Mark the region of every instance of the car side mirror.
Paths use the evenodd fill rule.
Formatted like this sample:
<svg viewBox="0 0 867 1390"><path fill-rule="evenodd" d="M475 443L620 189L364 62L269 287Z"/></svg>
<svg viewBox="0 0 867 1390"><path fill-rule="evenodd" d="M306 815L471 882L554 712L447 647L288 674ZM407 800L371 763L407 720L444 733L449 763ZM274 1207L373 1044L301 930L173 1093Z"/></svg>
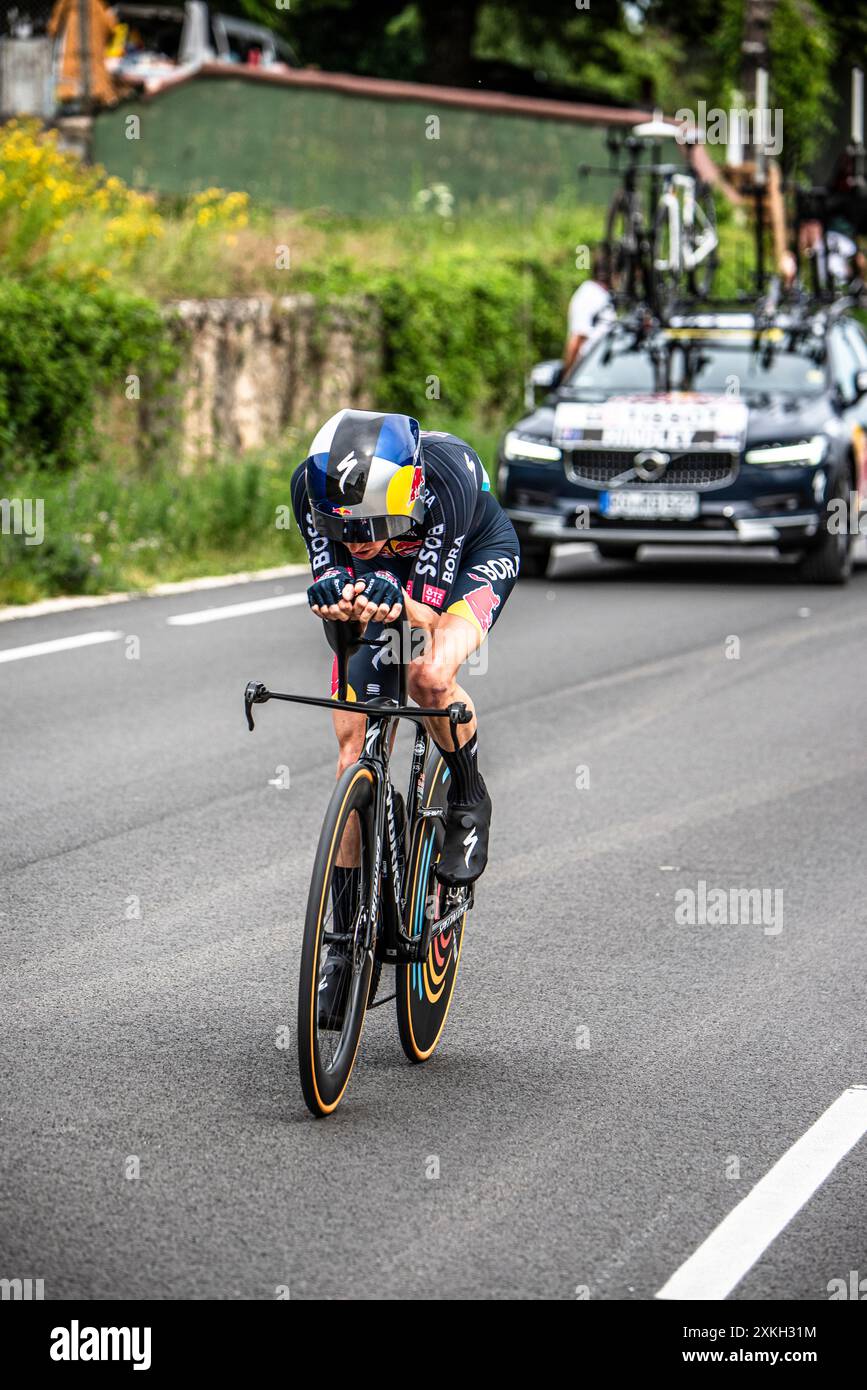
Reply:
<svg viewBox="0 0 867 1390"><path fill-rule="evenodd" d="M536 402L536 391L551 390L559 384L562 376L563 364L560 359L543 361L533 366L528 375L525 385L525 404L528 409L532 409Z"/></svg>

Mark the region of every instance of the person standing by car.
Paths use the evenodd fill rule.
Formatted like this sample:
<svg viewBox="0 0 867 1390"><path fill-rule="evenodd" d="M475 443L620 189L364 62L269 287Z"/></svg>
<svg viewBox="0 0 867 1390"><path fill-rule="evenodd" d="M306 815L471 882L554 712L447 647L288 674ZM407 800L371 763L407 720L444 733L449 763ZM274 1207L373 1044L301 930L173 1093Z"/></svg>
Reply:
<svg viewBox="0 0 867 1390"><path fill-rule="evenodd" d="M611 290L611 272L609 256L606 247L596 247L593 256L590 277L581 284L571 297L567 319L567 335L563 356L562 376L565 378L579 359L606 330L615 317L614 305Z"/></svg>

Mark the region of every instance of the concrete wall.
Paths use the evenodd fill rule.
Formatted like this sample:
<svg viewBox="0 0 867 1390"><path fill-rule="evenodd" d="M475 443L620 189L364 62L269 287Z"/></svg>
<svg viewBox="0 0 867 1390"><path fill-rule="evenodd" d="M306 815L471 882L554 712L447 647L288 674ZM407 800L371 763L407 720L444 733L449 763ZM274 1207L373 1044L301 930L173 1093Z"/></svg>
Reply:
<svg viewBox="0 0 867 1390"><path fill-rule="evenodd" d="M166 311L183 347L183 363L169 420L162 423L181 435L183 467L194 468L197 460L225 453L234 454L279 441L290 430L312 434L325 418L346 405L369 409L373 404L372 389L381 369L381 339L375 307L365 298L324 305L307 294L274 299L260 298L180 301Z"/></svg>

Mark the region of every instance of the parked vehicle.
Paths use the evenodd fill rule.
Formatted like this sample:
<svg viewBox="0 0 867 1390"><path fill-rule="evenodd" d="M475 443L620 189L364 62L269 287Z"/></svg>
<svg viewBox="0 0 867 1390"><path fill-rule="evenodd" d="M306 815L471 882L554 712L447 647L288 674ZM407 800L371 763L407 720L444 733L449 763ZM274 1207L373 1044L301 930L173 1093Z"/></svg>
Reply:
<svg viewBox="0 0 867 1390"><path fill-rule="evenodd" d="M152 81L162 82L175 71L197 68L206 62L261 67L298 66L298 61L290 47L267 27L234 17L212 12L204 0L189 0L181 7L120 2L113 7L118 19L116 53L107 60L108 70L128 81L146 86Z"/></svg>

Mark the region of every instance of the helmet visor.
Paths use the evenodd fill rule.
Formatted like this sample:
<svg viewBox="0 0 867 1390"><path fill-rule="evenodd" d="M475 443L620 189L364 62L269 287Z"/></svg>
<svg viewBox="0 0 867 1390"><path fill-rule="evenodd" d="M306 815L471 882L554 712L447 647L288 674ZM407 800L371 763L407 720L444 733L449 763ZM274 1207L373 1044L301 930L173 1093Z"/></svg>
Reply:
<svg viewBox="0 0 867 1390"><path fill-rule="evenodd" d="M358 518L335 515L313 506L312 513L315 529L319 534L347 544L364 544L386 540L405 533L413 524L413 518L405 515L393 515L365 518Z"/></svg>

